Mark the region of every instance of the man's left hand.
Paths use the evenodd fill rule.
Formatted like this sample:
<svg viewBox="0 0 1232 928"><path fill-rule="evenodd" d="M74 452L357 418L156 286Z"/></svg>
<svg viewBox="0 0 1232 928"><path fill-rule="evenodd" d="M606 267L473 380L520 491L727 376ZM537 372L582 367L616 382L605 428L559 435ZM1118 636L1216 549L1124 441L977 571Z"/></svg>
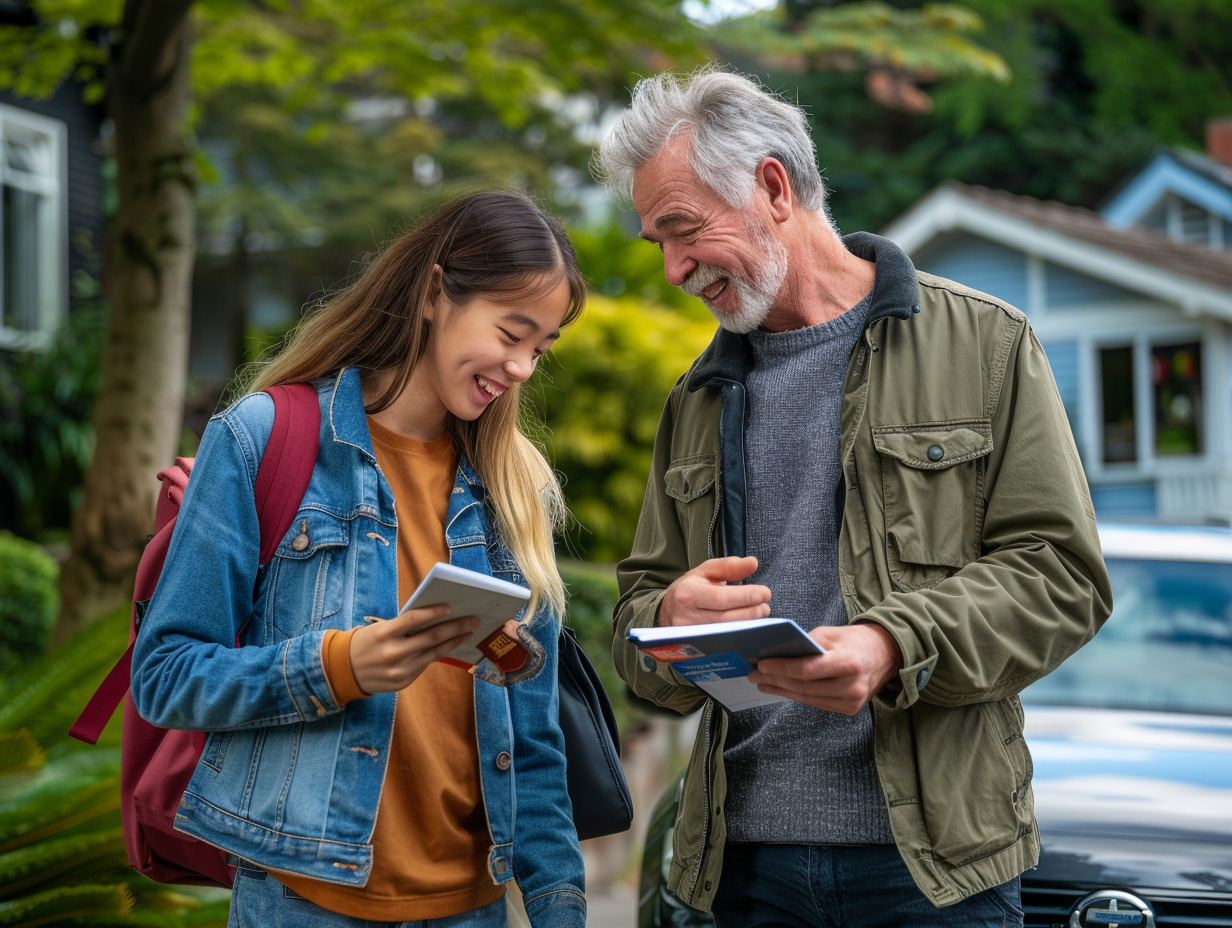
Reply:
<svg viewBox="0 0 1232 928"><path fill-rule="evenodd" d="M902 655L892 636L881 626L870 621L845 626L816 628L808 634L827 651L823 655L795 658L768 658L760 661L748 679L762 690L826 710L853 716L871 700L902 667Z"/></svg>

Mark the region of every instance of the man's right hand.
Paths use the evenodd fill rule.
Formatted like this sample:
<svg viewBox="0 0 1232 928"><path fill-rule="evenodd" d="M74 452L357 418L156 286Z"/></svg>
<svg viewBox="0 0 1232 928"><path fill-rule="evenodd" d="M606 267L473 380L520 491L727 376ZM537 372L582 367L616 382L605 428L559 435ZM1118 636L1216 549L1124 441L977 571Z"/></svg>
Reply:
<svg viewBox="0 0 1232 928"><path fill-rule="evenodd" d="M770 615L771 590L763 585L746 585L738 583L754 573L758 565L757 558L750 556L709 559L676 579L667 589L659 604L655 623L660 626L673 626L764 618Z"/></svg>

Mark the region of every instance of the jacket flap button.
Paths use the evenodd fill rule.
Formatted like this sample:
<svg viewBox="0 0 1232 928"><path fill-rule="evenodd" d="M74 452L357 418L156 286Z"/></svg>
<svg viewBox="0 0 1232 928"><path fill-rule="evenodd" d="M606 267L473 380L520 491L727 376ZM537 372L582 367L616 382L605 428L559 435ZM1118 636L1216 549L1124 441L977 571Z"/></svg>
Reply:
<svg viewBox="0 0 1232 928"><path fill-rule="evenodd" d="M937 462L943 458L944 454L943 448L940 445L934 444L927 449L927 455L930 461Z"/></svg>
<svg viewBox="0 0 1232 928"><path fill-rule="evenodd" d="M512 762L511 755L506 751L502 751L495 757L495 764L498 769L502 771L506 771L510 769Z"/></svg>
<svg viewBox="0 0 1232 928"><path fill-rule="evenodd" d="M293 540L291 546L295 551L300 552L306 550L309 545L309 537L307 533L307 521L302 519L300 531Z"/></svg>
<svg viewBox="0 0 1232 928"><path fill-rule="evenodd" d="M916 688L918 692L926 686L930 676L929 670L920 670L917 675L916 680Z"/></svg>

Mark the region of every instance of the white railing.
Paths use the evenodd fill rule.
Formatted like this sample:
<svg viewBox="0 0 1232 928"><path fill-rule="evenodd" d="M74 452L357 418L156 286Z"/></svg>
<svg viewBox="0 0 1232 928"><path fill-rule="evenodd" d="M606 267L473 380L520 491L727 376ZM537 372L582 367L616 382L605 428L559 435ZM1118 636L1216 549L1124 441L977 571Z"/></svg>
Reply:
<svg viewBox="0 0 1232 928"><path fill-rule="evenodd" d="M1232 471L1159 477L1157 481L1157 514L1159 519L1166 522L1202 522L1214 515L1232 513Z"/></svg>

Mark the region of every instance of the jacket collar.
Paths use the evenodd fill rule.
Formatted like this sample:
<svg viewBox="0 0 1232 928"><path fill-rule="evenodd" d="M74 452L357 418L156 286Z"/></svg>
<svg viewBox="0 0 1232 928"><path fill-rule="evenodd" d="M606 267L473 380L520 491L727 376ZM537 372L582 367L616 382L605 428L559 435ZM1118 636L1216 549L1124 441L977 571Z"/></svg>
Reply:
<svg viewBox="0 0 1232 928"><path fill-rule="evenodd" d="M889 239L866 232L856 232L843 237L842 242L854 255L875 262L875 276L871 304L865 323L865 330L882 319L890 317L909 319L919 311L919 287L915 268L905 252ZM696 361L688 377L687 385L691 392L718 381L744 381L750 364L750 351L747 338L720 328L711 342Z"/></svg>
<svg viewBox="0 0 1232 928"><path fill-rule="evenodd" d="M358 368L348 367L340 369L330 382L329 377L321 382L325 386L328 402L327 414L331 432L334 441L355 446L375 462L375 456L367 423L364 405L360 372Z"/></svg>
<svg viewBox="0 0 1232 928"><path fill-rule="evenodd" d="M355 446L375 463L375 457L363 402L361 374L358 368L348 367L340 370L333 377L318 381L318 390L323 388L328 398L328 416L334 441ZM473 491L484 484L465 456L461 454L459 464L460 477Z"/></svg>

